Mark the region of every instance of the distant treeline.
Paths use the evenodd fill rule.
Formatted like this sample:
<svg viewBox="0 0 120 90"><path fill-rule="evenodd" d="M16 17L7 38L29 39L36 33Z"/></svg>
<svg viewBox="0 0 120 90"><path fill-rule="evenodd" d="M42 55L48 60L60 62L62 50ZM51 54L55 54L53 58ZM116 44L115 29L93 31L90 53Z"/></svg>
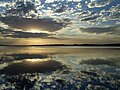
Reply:
<svg viewBox="0 0 120 90"><path fill-rule="evenodd" d="M0 45L1 46L120 46L120 43L116 43L118 44L51 44L39 45Z"/></svg>

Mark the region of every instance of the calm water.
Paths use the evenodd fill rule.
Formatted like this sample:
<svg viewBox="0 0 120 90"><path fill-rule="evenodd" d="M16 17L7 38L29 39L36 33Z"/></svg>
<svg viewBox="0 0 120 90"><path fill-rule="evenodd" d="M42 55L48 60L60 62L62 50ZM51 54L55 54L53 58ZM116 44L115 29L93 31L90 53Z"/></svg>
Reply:
<svg viewBox="0 0 120 90"><path fill-rule="evenodd" d="M51 90L120 90L120 48L94 47L54 47L50 46L52 47L0 47L0 90Z"/></svg>

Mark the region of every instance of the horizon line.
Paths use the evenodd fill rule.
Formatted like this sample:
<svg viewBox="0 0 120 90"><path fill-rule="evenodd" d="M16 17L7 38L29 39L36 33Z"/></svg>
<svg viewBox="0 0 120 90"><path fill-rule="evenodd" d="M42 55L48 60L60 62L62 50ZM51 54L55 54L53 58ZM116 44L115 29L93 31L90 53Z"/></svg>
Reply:
<svg viewBox="0 0 120 90"><path fill-rule="evenodd" d="M41 45L43 44L39 45L19 45L21 44L17 45L13 44L14 45L10 44L12 45L2 44L4 45L1 44L0 46L120 46L120 43L115 43L111 44L45 44Z"/></svg>

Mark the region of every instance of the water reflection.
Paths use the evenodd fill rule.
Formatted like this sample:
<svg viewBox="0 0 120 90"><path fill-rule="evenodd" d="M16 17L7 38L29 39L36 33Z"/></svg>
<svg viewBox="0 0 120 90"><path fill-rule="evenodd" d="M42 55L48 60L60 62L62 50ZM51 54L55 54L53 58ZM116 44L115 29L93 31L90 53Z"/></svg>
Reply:
<svg viewBox="0 0 120 90"><path fill-rule="evenodd" d="M44 90L48 89L55 90L59 88L61 90L72 90L70 89L77 90L108 90L106 89L113 90L118 90L120 89L119 85L120 81L120 57L119 52L120 54L120 49L114 48L84 48L68 47L70 48L64 47L7 47L2 48L4 47L0 48L0 90L8 89L17 90L27 90L31 89L36 90Z"/></svg>
<svg viewBox="0 0 120 90"><path fill-rule="evenodd" d="M62 69L67 68L59 62L53 60L49 60L47 61L38 61L33 63L33 60L32 62L30 61L24 61L16 63L9 64L8 66L1 70L0 69L0 73L5 74L13 74L11 75L15 74L28 73L48 73L58 70L64 70Z"/></svg>
<svg viewBox="0 0 120 90"><path fill-rule="evenodd" d="M47 59L27 59L24 61L28 61L30 63L40 63L41 61L41 63L49 60L49 58Z"/></svg>
<svg viewBox="0 0 120 90"><path fill-rule="evenodd" d="M41 54L29 54L23 53L25 54L4 54L0 56L0 59L3 61L12 61L17 60L30 59L38 59L36 58L40 59L38 58L43 59L44 59L48 57L47 55Z"/></svg>
<svg viewBox="0 0 120 90"><path fill-rule="evenodd" d="M80 63L80 65L84 64L95 65L104 65L111 66L115 66L119 67L120 63L120 58L113 58L99 59L100 58L96 59L98 58L94 59L82 60Z"/></svg>

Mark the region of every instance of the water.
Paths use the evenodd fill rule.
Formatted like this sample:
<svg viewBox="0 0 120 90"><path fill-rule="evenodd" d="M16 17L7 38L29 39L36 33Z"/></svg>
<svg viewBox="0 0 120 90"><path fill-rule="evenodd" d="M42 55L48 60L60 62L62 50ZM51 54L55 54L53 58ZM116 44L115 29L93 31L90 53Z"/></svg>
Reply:
<svg viewBox="0 0 120 90"><path fill-rule="evenodd" d="M1 45L0 50L0 90L47 90L45 89L52 90L103 90L119 90L120 88L120 48L104 47L61 47L63 46L59 47L58 46L54 47L53 46L47 47L49 46L41 47L2 47Z"/></svg>

